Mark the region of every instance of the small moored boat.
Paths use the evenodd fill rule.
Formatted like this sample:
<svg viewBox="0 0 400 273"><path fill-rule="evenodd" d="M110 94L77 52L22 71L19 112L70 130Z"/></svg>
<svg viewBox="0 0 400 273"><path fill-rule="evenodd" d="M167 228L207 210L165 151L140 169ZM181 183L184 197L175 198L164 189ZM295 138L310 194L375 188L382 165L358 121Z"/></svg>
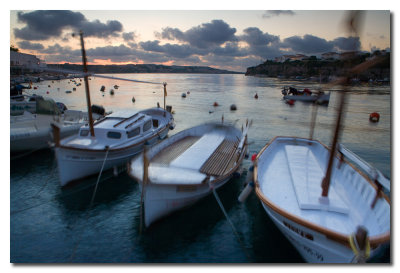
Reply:
<svg viewBox="0 0 400 273"><path fill-rule="evenodd" d="M135 155L142 151L145 143L152 145L163 139L167 136L169 130L174 127L172 114L161 108L152 108L136 112L129 111L113 113L98 121L93 125L94 135L90 132L91 127L87 124L80 128L78 135L74 135L59 141L55 140L56 145L55 149L61 187L74 180L86 177L93 174L99 173L104 163L103 171L105 170L122 165ZM53 135L57 136L58 127L54 126L55 131Z"/></svg>
<svg viewBox="0 0 400 273"><path fill-rule="evenodd" d="M307 262L316 263L348 263L360 258L360 253L364 253L367 258L375 255L383 245L389 243L390 237L390 203L388 197L381 192L382 188L379 183L375 183L352 165L338 155L334 160L328 196L323 196L321 186L328 163L330 149L315 140L292 137L276 137L260 151L255 162L254 176L256 192L266 212L276 225L295 247ZM354 237L358 237L360 233L365 235L357 245L366 244L363 249L354 249Z"/></svg>
<svg viewBox="0 0 400 273"><path fill-rule="evenodd" d="M128 174L138 181L144 198L144 222L147 227L156 220L177 210L190 205L209 194L215 189L220 187L230 180L234 173L239 167L246 152L247 126L243 132L233 126L213 123L197 126L180 132L148 150L144 156L140 156L130 162Z"/></svg>

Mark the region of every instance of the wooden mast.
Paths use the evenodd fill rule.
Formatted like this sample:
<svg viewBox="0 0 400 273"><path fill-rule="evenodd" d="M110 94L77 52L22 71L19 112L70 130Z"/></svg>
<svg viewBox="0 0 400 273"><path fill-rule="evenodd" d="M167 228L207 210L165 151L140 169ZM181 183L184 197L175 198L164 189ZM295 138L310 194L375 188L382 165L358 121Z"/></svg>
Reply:
<svg viewBox="0 0 400 273"><path fill-rule="evenodd" d="M89 88L88 78L87 71L88 73L87 65L87 61L86 54L84 46L83 33L84 32L80 31L80 37L82 56L83 67L84 77L85 88L86 94L86 98L88 111L89 121L90 133L93 138L95 136L93 124L93 120L92 113L90 97Z"/></svg>
<svg viewBox="0 0 400 273"><path fill-rule="evenodd" d="M348 80L352 74L351 69L348 73L347 80L343 83L344 89L342 92L339 92L339 106L337 112L337 117L333 140L327 169L326 174L322 181L321 185L322 189L321 197L327 197L328 195L331 178L332 171L334 159L336 154L338 140L340 132L341 123L343 115L346 96L347 90ZM349 15L348 24L348 29L350 33L357 35L359 26L360 16L360 11L351 11Z"/></svg>

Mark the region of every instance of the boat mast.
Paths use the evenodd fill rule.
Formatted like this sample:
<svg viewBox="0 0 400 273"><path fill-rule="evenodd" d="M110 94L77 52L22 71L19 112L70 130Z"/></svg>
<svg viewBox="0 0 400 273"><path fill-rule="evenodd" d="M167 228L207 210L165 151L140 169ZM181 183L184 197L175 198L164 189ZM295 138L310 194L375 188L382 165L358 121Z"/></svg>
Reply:
<svg viewBox="0 0 400 273"><path fill-rule="evenodd" d="M340 132L341 123L343 115L348 83L348 80L353 73L355 69L348 71L346 80L343 84L344 90L339 92L339 106L337 112L337 117L333 140L327 169L326 174L322 181L321 185L322 189L321 197L327 197L329 189L330 184L334 158L336 154L338 140ZM347 26L350 33L356 36L358 35L360 25L360 21L361 11L351 11L349 15L348 25Z"/></svg>
<svg viewBox="0 0 400 273"><path fill-rule="evenodd" d="M84 32L80 31L80 37L82 56L83 67L84 77L85 88L86 94L86 98L88 111L89 121L90 133L93 138L95 136L93 124L93 120L92 113L90 97L89 88L88 78L87 71L88 73L87 65L87 61L86 54L84 46L83 33Z"/></svg>
<svg viewBox="0 0 400 273"><path fill-rule="evenodd" d="M339 108L337 114L337 118L332 145L328 166L325 177L324 178L321 185L322 187L322 196L327 198L328 194L330 182L333 164L334 157L336 153L336 149L339 136L342 118L343 116L346 93L346 89L345 91L339 92L340 99L339 97Z"/></svg>

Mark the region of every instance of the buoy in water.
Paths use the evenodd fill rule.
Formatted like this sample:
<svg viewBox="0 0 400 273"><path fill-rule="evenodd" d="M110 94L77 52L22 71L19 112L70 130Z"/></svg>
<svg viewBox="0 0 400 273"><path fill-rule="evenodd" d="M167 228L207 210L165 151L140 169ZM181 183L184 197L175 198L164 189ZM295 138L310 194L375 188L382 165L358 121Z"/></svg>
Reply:
<svg viewBox="0 0 400 273"><path fill-rule="evenodd" d="M37 87L32 88L35 89L37 89Z"/></svg>
<svg viewBox="0 0 400 273"><path fill-rule="evenodd" d="M370 114L369 120L372 122L379 122L380 117L379 113L375 112L374 112Z"/></svg>
<svg viewBox="0 0 400 273"><path fill-rule="evenodd" d="M112 88L110 91L110 95L114 95L114 90Z"/></svg>
<svg viewBox="0 0 400 273"><path fill-rule="evenodd" d="M187 94L190 94L190 91L187 91Z"/></svg>
<svg viewBox="0 0 400 273"><path fill-rule="evenodd" d="M47 91L46 94L49 94L49 91Z"/></svg>
<svg viewBox="0 0 400 273"><path fill-rule="evenodd" d="M295 104L295 101L291 99L290 100L286 100L286 103L292 106L293 105Z"/></svg>
<svg viewBox="0 0 400 273"><path fill-rule="evenodd" d="M258 99L258 94L256 93L254 97L256 99Z"/></svg>
<svg viewBox="0 0 400 273"><path fill-rule="evenodd" d="M76 88L74 86L73 91L76 91Z"/></svg>
<svg viewBox="0 0 400 273"><path fill-rule="evenodd" d="M132 103L135 103L135 99L136 98L132 97Z"/></svg>
<svg viewBox="0 0 400 273"><path fill-rule="evenodd" d="M66 90L65 93L72 93L72 91L70 90Z"/></svg>
<svg viewBox="0 0 400 273"><path fill-rule="evenodd" d="M104 92L105 90L105 86L104 85L102 86L101 87L100 91Z"/></svg>
<svg viewBox="0 0 400 273"><path fill-rule="evenodd" d="M182 93L181 97L184 98L186 98L186 93Z"/></svg>
<svg viewBox="0 0 400 273"><path fill-rule="evenodd" d="M233 104L230 106L230 110L233 111L237 110L237 108L235 104Z"/></svg>
<svg viewBox="0 0 400 273"><path fill-rule="evenodd" d="M216 102L214 102L213 106L216 107L220 105Z"/></svg>
<svg viewBox="0 0 400 273"><path fill-rule="evenodd" d="M51 87L49 84L48 87Z"/></svg>

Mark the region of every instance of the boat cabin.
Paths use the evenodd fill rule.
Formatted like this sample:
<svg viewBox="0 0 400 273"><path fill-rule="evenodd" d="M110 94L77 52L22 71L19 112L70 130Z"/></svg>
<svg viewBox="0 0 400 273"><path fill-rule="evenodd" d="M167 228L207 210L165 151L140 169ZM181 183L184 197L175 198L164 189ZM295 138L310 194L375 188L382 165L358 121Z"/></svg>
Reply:
<svg viewBox="0 0 400 273"><path fill-rule="evenodd" d="M159 121L156 119L152 119L152 117L148 115L138 112L133 115L125 117L123 116L110 115L99 121L94 124L94 130L97 142L110 143L108 144L119 143L137 139L142 137L149 133L151 133L153 128L157 128ZM90 129L88 124L80 128L79 134L79 138L90 138Z"/></svg>

